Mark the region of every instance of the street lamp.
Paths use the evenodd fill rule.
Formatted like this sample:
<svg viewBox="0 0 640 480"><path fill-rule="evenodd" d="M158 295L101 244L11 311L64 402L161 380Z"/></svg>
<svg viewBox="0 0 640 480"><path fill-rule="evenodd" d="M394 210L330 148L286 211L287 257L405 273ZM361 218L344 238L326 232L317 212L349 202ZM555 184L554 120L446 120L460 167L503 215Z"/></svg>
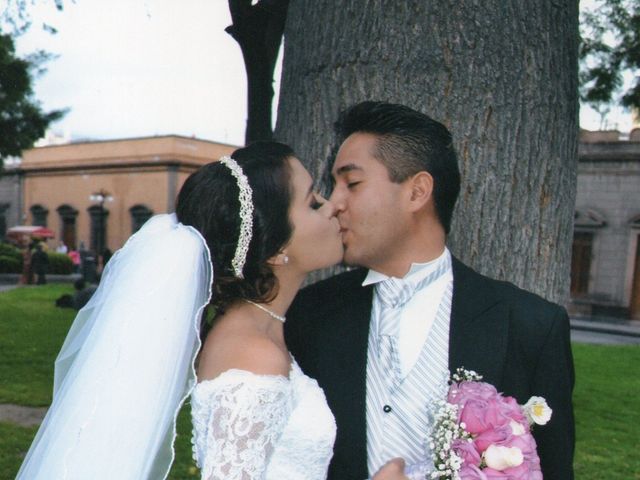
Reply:
<svg viewBox="0 0 640 480"><path fill-rule="evenodd" d="M105 230L104 225L104 206L105 202L109 202L113 201L113 196L103 189L100 189L99 191L92 194L89 197L92 202L97 202L99 207L99 218L97 226L96 239L96 253L98 257L101 255L104 248L103 242L103 238Z"/></svg>

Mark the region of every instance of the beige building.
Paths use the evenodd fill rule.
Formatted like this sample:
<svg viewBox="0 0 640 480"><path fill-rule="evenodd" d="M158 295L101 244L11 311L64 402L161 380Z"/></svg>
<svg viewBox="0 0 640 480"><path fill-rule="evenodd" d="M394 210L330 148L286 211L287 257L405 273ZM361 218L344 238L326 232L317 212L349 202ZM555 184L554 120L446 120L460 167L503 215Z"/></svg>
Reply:
<svg viewBox="0 0 640 480"><path fill-rule="evenodd" d="M24 152L20 168L22 223L47 226L57 234L49 246L56 247L61 240L70 248L84 247L93 251L116 250L153 214L173 212L177 193L188 176L200 166L232 152L238 147L208 141L172 135L157 137L78 143L34 148Z"/></svg>

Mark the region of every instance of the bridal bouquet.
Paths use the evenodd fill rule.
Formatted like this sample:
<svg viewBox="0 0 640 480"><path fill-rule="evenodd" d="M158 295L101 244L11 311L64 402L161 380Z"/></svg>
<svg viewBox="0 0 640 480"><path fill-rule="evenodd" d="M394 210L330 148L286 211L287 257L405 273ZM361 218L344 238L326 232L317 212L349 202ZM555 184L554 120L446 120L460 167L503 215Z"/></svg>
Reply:
<svg viewBox="0 0 640 480"><path fill-rule="evenodd" d="M545 425L549 420L552 412L543 397L533 397L523 406L519 405L514 398L502 395L491 385L481 381L481 376L472 371L459 369L452 375L447 397L436 413L434 429L430 442L435 469L425 478L445 480L492 480L501 478L515 480L542 480L542 475L534 438L531 433L531 424Z"/></svg>

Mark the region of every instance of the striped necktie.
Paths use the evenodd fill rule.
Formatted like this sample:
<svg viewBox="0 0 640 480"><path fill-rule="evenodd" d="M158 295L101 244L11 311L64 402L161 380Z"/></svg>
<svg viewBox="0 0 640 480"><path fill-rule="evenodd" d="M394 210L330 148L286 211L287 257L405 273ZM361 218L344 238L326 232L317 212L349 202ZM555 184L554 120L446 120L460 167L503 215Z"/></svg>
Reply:
<svg viewBox="0 0 640 480"><path fill-rule="evenodd" d="M395 278L390 278L376 285L378 297L385 306L383 310L379 325L378 348L378 356L383 367L388 372L387 381L387 387L391 393L400 385L402 377L400 366L398 347L398 337L400 316L403 306L413 295L415 288L411 283Z"/></svg>
<svg viewBox="0 0 640 480"><path fill-rule="evenodd" d="M400 366L398 344L399 324L403 307L412 297L416 291L423 289L435 281L449 269L451 264L450 257L448 256L438 264L436 269L424 278L416 283L392 277L376 284L376 292L384 307L381 312L378 334L378 356L382 365L389 374L387 378L387 385L391 393L398 387L402 380L402 374Z"/></svg>

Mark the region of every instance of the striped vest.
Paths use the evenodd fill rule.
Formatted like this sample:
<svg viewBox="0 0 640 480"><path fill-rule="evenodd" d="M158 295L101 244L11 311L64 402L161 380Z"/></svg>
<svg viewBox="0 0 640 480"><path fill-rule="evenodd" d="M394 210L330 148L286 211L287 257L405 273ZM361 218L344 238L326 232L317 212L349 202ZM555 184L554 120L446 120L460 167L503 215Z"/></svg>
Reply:
<svg viewBox="0 0 640 480"><path fill-rule="evenodd" d="M391 378L398 369L391 371L388 362L379 355L379 328L371 328L368 342L366 409L367 409L367 448L369 474L373 475L382 465L392 458L403 457L407 464L422 463L431 457L428 441L436 408L436 401L444 398L446 391L445 381L449 375L448 364L449 327L453 286L453 281L449 281L443 295L432 326L416 363L405 378L395 380ZM374 306L372 318L377 315L378 321L381 314ZM450 258L446 267L450 268Z"/></svg>

